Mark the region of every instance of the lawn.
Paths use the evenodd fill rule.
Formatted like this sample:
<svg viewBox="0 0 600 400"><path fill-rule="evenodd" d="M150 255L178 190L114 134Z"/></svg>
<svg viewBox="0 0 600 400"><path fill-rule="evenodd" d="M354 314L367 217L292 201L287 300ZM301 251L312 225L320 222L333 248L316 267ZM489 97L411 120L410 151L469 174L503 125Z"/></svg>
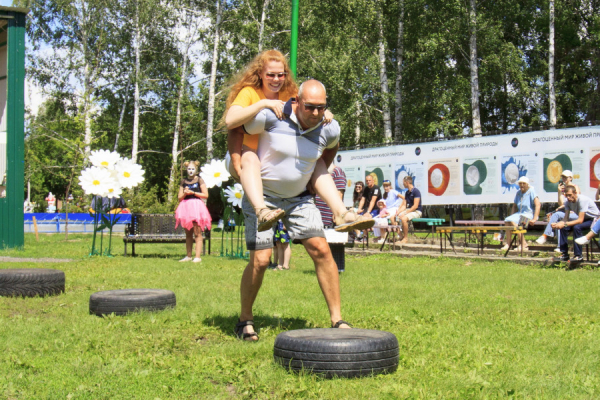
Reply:
<svg viewBox="0 0 600 400"><path fill-rule="evenodd" d="M0 256L71 258L73 262L51 263L0 263L0 268L57 268L66 272L66 292L59 296L29 299L0 297L0 399L200 399L205 398L422 399L509 398L588 399L600 397L600 296L598 271L549 269L513 264L507 261L477 262L439 258L402 258L391 255L347 256L345 273L341 277L343 317L357 327L394 332L400 343L400 366L395 374L358 379L323 379L309 375L293 375L273 363L272 350L276 335L285 330L329 326L328 314L309 258L300 246L294 246L290 271L268 271L255 306L255 321L260 329L260 342L247 344L234 338L233 329L239 310L239 283L245 261L205 255L201 264L176 262L183 256L184 245L138 245L136 258L122 256L122 242L118 237L114 244L115 257L86 257L91 239L89 235L71 235L66 242L63 235L41 235L38 243L33 235L26 235L26 250L0 250ZM101 318L88 314L89 295L97 291L124 288L163 288L176 292L177 308L168 311ZM214 239L213 251L219 247Z"/></svg>

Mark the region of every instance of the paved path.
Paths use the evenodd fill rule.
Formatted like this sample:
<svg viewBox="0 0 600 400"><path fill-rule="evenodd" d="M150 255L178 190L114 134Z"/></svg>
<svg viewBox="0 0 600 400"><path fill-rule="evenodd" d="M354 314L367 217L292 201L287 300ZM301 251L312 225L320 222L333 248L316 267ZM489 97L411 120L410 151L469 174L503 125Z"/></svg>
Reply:
<svg viewBox="0 0 600 400"><path fill-rule="evenodd" d="M5 257L0 257L0 262L15 262L19 263L20 262L43 262L50 263L71 262L74 260L70 259L66 259L46 258L27 258Z"/></svg>

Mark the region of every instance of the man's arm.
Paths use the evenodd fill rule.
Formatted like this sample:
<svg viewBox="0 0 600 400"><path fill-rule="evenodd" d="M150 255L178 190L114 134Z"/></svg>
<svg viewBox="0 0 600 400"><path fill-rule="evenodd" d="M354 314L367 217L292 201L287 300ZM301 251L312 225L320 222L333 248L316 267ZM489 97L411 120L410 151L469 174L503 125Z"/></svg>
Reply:
<svg viewBox="0 0 600 400"><path fill-rule="evenodd" d="M557 229L561 229L567 226L573 226L581 223L584 221L585 213L584 211L580 212L577 219L576 220L568 221L568 217L570 212L570 210L565 216L564 220L554 224L552 224L552 227Z"/></svg>
<svg viewBox="0 0 600 400"><path fill-rule="evenodd" d="M377 195L374 195L373 197L372 195L367 211L364 213L368 214L372 211L376 203L377 199Z"/></svg>
<svg viewBox="0 0 600 400"><path fill-rule="evenodd" d="M335 143L337 144L333 147L324 149L324 150L321 157L325 163L326 166L329 167L333 161L336 155L339 148L339 143Z"/></svg>
<svg viewBox="0 0 600 400"><path fill-rule="evenodd" d="M415 197L414 199L414 203L412 207L407 211L407 214L414 211L418 209L421 199L420 197Z"/></svg>

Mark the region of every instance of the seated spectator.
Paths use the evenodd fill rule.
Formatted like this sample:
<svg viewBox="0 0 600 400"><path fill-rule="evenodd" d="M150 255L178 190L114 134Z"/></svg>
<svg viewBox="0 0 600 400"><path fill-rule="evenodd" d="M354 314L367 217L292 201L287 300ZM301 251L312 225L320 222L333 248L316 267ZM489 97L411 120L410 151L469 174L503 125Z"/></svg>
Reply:
<svg viewBox="0 0 600 400"><path fill-rule="evenodd" d="M416 218L420 218L422 214L422 210L421 193L417 188L413 186L413 181L412 177L408 175L404 177L403 184L408 189L405 195L405 202L399 207L395 217L394 218L401 222L402 228L402 237L398 244L408 243L408 221Z"/></svg>
<svg viewBox="0 0 600 400"><path fill-rule="evenodd" d="M355 183L355 189L353 193L353 211L358 212L361 202L363 199L364 183L361 181L359 181Z"/></svg>
<svg viewBox="0 0 600 400"><path fill-rule="evenodd" d="M553 212L546 214L546 218L548 219L548 223L543 234L536 240L536 243L541 244L546 244L548 237L553 238L554 236L554 230L551 225L558 222L563 219L565 215L564 211L566 199L564 196L564 190L568 185L572 185L576 188L577 194L582 193L577 185L572 184L573 176L572 172L569 170L564 170L561 176L561 180L558 184L558 203L559 207ZM577 215L572 211L568 219L573 220L577 219Z"/></svg>
<svg viewBox="0 0 600 400"><path fill-rule="evenodd" d="M382 198L381 190L379 186L375 185L374 179L372 175L368 175L365 179L367 185L364 189L363 194L363 198L360 202L359 207L358 214L363 214L367 215L372 213L376 209L376 202Z"/></svg>
<svg viewBox="0 0 600 400"><path fill-rule="evenodd" d="M383 186L384 192L382 198L385 202L387 210L390 215L395 215L398 209L402 204L404 200L404 196L394 189L392 189L391 181L387 180L383 180Z"/></svg>
<svg viewBox="0 0 600 400"><path fill-rule="evenodd" d="M375 225L373 228L374 240L373 240L376 244L381 238L381 229L375 226L386 226L388 225L388 219L390 216L389 210L386 208L386 204L385 200L381 199L377 202L378 211L378 215L374 217Z"/></svg>
<svg viewBox="0 0 600 400"><path fill-rule="evenodd" d="M516 194L512 208L512 214L505 219L505 225L510 226L518 226L521 221L525 220L527 221L526 226L531 226L538 220L540 211L541 203L533 187L531 186L528 178L522 175L517 182L519 186L519 190ZM525 242L524 235L520 235L520 244L516 250L527 250L528 248ZM501 249L504 251L509 249L511 234L506 233L504 240L505 246Z"/></svg>
<svg viewBox="0 0 600 400"><path fill-rule="evenodd" d="M599 216L600 212L592 199L586 196L577 194L575 186L568 186L565 190L565 196L568 200L565 206L565 213L566 215L562 221L554 223L552 227L560 230L560 239L561 261L569 261L568 244L567 240L569 232L573 231L573 236L575 240L574 245L574 256L573 261L583 261L581 244L576 241L582 236L582 231L591 227L593 220ZM574 221L570 221L568 216L571 211L577 214L578 218Z"/></svg>

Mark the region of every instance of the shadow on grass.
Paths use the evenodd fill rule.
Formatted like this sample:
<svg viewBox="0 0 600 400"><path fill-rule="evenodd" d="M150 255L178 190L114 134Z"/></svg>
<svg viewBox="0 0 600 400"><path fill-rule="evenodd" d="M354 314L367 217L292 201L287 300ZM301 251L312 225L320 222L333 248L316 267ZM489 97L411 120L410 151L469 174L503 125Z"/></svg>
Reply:
<svg viewBox="0 0 600 400"><path fill-rule="evenodd" d="M268 327L277 328L284 330L288 330L305 329L309 328L306 320L299 318L284 318L260 315L255 315L254 318L255 328L260 334L260 329ZM239 320L237 315L228 316L222 315L216 315L205 319L204 319L203 323L208 326L213 326L218 328L225 334L235 336L235 326Z"/></svg>

